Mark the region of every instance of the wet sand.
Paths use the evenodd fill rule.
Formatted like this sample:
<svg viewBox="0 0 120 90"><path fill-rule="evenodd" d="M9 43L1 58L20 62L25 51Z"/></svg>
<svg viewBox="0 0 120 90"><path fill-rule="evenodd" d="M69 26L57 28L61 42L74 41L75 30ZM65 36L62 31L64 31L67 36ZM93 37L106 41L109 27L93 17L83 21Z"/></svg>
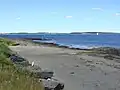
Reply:
<svg viewBox="0 0 120 90"><path fill-rule="evenodd" d="M26 45L28 46L15 46L9 47L14 51L15 51L21 55L21 56L26 58L30 63L33 61L34 61L37 66L38 64L41 68L45 69L47 68L54 71L55 72L55 76L65 83L65 89L63 90L120 90L120 71L119 69L114 67L115 65L119 67L120 63L118 63L113 60L109 60L102 58L104 57L89 56L85 54L81 54L79 55L75 53L82 52L81 50L75 50L60 48L45 46L41 45L41 46L30 44Z"/></svg>

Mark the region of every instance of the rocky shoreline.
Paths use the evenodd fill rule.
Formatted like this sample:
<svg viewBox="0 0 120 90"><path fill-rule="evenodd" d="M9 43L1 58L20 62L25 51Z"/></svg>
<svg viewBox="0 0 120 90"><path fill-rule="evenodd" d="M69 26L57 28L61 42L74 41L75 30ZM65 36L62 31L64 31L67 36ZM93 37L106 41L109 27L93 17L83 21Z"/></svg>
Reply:
<svg viewBox="0 0 120 90"><path fill-rule="evenodd" d="M61 47L51 44L47 44L35 43L30 40L18 40L18 42L19 46L12 49L17 51L20 52L20 55L25 57L29 60L33 62L34 61L36 61L37 65L36 65L32 67L31 64L27 68L27 70L33 70L37 71L38 69L39 73L37 74L32 74L35 75L40 75L42 70L41 67L53 68L56 70L58 77L60 76L60 78L64 79L65 83L61 82L59 79L55 79L53 73L53 77L51 76L48 78L41 78L40 81L42 81L44 86L46 90L52 90L51 88L56 88L53 86L56 86L56 81L59 88L60 84L57 83L61 83L61 87L64 87L65 84L65 90L80 90L78 89L85 90L93 90L94 87L92 86L88 86L92 83L94 83L93 81L106 82L108 86L100 85L97 87L102 88L97 90L106 90L112 86L114 81L115 84L116 77L119 78L120 78L118 74L119 74L120 64L120 49L115 48L111 47L105 47L95 48L87 50L77 49L71 49L67 47ZM84 87L80 86L77 82L82 83L84 86L85 82L81 80L83 80L83 79L87 81L88 80L90 80L91 83L89 83L89 85L86 85L86 87L90 87L93 89L85 89L85 85ZM106 77L110 78L108 79L102 79ZM54 90L62 90L60 89L52 89ZM37 66L38 65L40 66L40 68Z"/></svg>
<svg viewBox="0 0 120 90"><path fill-rule="evenodd" d="M30 42L31 43L35 45L41 45L53 47L62 48L76 50L90 50L92 49L88 49L78 48L72 47L61 45L54 43L53 43L39 42L33 41L38 39L30 38L24 38L22 39L18 38L20 39L16 38L17 39L13 38L15 39L11 39L9 40L15 41L17 45L27 46ZM41 38L38 40L49 40L47 39L41 39Z"/></svg>
<svg viewBox="0 0 120 90"><path fill-rule="evenodd" d="M26 46L30 43L36 45L40 45L52 47L62 48L76 50L81 50L85 51L83 50L88 51L93 51L97 53L99 52L100 53L107 54L120 55L120 48L108 47L101 47L88 49L76 48L71 47L67 46L63 46L55 43L51 43L41 42L36 42L32 41L36 39L32 38L28 39L30 38L26 38L22 39L9 39L16 42L16 45ZM41 39L39 40L44 40L42 39ZM45 40L47 40L46 38Z"/></svg>
<svg viewBox="0 0 120 90"><path fill-rule="evenodd" d="M49 70L42 70L42 68L33 64L33 65L28 62L27 60L16 53L12 53L14 54L11 54L9 58L10 58L10 59L16 66L18 70L21 70L26 72L26 71L30 73L30 75L36 77L34 78L38 78L39 81L42 82L45 90L63 90L64 88L64 83L59 81L59 80L54 78L54 72Z"/></svg>

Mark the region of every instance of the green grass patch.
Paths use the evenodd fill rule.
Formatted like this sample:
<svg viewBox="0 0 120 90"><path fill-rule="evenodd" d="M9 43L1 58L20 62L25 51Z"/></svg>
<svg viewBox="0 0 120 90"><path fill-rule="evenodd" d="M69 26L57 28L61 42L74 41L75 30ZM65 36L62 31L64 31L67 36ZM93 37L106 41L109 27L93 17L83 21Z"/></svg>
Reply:
<svg viewBox="0 0 120 90"><path fill-rule="evenodd" d="M0 43L8 46L15 46L16 44L16 43L12 41L5 38L0 38Z"/></svg>
<svg viewBox="0 0 120 90"><path fill-rule="evenodd" d="M8 47L8 45L11 45L15 42L12 42L6 39L0 38L0 90L43 90L42 83L38 82L38 79L34 78L35 77L30 76L30 73L26 71L18 70L14 64L9 60L9 56L10 56L12 52Z"/></svg>

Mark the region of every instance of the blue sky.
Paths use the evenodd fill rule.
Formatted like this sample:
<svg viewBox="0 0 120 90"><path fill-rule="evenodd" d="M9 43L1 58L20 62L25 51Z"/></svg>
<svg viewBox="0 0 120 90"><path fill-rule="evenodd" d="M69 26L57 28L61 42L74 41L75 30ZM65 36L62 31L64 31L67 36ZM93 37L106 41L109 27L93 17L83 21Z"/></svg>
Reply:
<svg viewBox="0 0 120 90"><path fill-rule="evenodd" d="M92 32L96 31L107 32L120 32L120 0L0 0L0 32L84 32L88 31Z"/></svg>

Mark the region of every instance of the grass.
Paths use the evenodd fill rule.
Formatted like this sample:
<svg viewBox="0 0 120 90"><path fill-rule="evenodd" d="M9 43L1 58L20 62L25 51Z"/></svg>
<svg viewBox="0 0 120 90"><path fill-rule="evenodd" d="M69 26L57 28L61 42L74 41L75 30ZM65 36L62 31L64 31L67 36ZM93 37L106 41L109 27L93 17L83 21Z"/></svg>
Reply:
<svg viewBox="0 0 120 90"><path fill-rule="evenodd" d="M10 58L8 58L12 51L8 48L8 45L12 45L15 43L13 42L12 42L6 39L0 38L0 90L43 90L42 83L38 82L39 81L35 78L30 76L29 73L30 72L22 71L17 70L17 69L13 63L8 59Z"/></svg>
<svg viewBox="0 0 120 90"><path fill-rule="evenodd" d="M5 38L0 38L0 43L11 46L14 46L15 44L16 43L12 41Z"/></svg>

